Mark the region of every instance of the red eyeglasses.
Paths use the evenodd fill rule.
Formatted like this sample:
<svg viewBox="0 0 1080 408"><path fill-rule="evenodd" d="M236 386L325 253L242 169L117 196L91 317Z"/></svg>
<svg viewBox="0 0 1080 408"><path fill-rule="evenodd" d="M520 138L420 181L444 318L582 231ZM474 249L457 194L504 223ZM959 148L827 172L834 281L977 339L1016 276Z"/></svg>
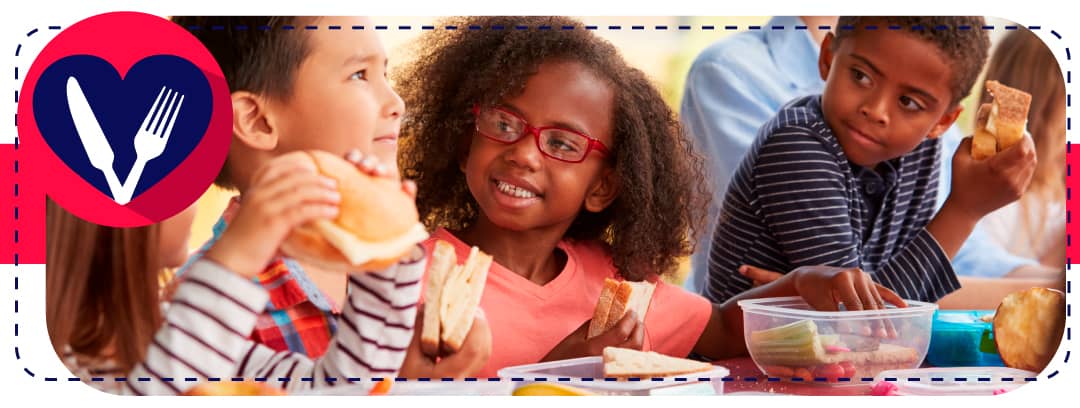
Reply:
<svg viewBox="0 0 1080 408"><path fill-rule="evenodd" d="M512 144L517 142L527 134L533 134L538 148L545 156L561 161L572 163L581 163L591 151L595 150L603 154L608 154L609 150L602 142L579 132L559 127L533 127L518 115L503 109L492 107L481 107L474 105L473 112L476 118L476 129L478 133L494 141L506 144Z"/></svg>

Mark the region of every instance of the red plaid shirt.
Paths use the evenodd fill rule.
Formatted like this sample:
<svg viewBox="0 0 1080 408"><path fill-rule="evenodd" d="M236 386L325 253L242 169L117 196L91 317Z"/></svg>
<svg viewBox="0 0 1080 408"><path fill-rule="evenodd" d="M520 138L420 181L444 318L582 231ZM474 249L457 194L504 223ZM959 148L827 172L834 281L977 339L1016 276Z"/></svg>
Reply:
<svg viewBox="0 0 1080 408"><path fill-rule="evenodd" d="M250 339L276 350L298 352L314 358L322 356L326 351L337 328L337 320L341 310L309 278L297 262L290 258L279 256L272 261L254 280L265 288L270 295L268 307L258 318ZM213 237L188 259L188 263L177 272L180 277L190 264L203 256L205 252L219 237L239 207L239 197L234 197L213 229Z"/></svg>

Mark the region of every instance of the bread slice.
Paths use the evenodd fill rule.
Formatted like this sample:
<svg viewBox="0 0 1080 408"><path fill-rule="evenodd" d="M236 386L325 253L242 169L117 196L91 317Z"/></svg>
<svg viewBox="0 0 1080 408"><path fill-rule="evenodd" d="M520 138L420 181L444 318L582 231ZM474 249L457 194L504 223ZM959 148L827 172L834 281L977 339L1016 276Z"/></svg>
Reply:
<svg viewBox="0 0 1080 408"><path fill-rule="evenodd" d="M451 352L455 352L460 349L471 327L478 308L486 281L488 271L493 261L491 256L473 247L469 257L464 265L454 269L448 277L441 296L442 312L440 316L442 320L442 330L441 337L444 348Z"/></svg>
<svg viewBox="0 0 1080 408"><path fill-rule="evenodd" d="M1058 350L1065 328L1065 300L1063 292L1045 288L1032 288L1027 290L1008 295L997 308L993 322L994 340L1003 362L1010 367L1036 372L1041 372L1049 363Z"/></svg>
<svg viewBox="0 0 1080 408"><path fill-rule="evenodd" d="M972 157L976 160L982 160L994 156L997 151L997 138L985 128L991 111L991 104L987 103L980 106L977 113L977 123L972 142L971 151Z"/></svg>
<svg viewBox="0 0 1080 408"><path fill-rule="evenodd" d="M588 331L587 338L591 338L603 333L614 298L619 286L619 282L613 279L605 278L604 285L592 319Z"/></svg>
<svg viewBox="0 0 1080 408"><path fill-rule="evenodd" d="M424 295L425 299L423 325L421 336L421 350L424 354L434 357L459 351L470 330L481 299L488 272L493 261L491 256L473 247L464 265L458 265L454 245L441 240L436 240L429 267Z"/></svg>
<svg viewBox="0 0 1080 408"><path fill-rule="evenodd" d="M994 80L986 81L985 87L994 98L986 125L986 130L996 136L998 141L998 151L1005 150L1019 142L1023 137L1027 121L1028 113L1032 96L1026 92L1006 86Z"/></svg>
<svg viewBox="0 0 1080 408"><path fill-rule="evenodd" d="M440 320L442 293L446 280L452 269L457 266L456 254L453 245L441 240L436 240L428 268L427 280L424 295L425 299L423 325L421 336L421 351L425 354L431 356L439 356L440 346L441 318Z"/></svg>
<svg viewBox="0 0 1080 408"><path fill-rule="evenodd" d="M587 339L600 335L615 326L630 309L637 313L638 323L644 323L648 309L656 285L650 282L638 282L618 281L608 278L602 291L589 328Z"/></svg>
<svg viewBox="0 0 1080 408"><path fill-rule="evenodd" d="M712 364L687 359L671 357L654 352L647 352L615 347L606 347L603 352L603 371L605 377L611 377L626 378L635 377L639 378L666 377L692 373L708 371L713 368Z"/></svg>

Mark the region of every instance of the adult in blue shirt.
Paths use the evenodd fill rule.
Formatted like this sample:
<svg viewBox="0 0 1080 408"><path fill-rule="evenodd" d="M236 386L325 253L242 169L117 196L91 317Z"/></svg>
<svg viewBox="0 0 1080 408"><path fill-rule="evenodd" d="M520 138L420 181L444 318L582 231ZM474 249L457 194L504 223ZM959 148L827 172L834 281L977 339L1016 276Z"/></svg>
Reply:
<svg viewBox="0 0 1080 408"><path fill-rule="evenodd" d="M821 41L836 22L836 17L815 16L811 17L777 16L759 29L739 33L713 44L697 57L689 72L681 108L681 120L699 152L705 155L713 191L713 202L708 214L708 223L691 259L691 272L685 284L687 289L700 293L707 275L709 251L716 219L723 201L729 181L753 142L759 127L776 113L783 104L798 97L822 92L824 86L817 65ZM1052 271L1032 260L1014 256L996 244L977 227L952 261L954 270L961 276L961 282L969 292L979 288L986 289L987 278L1013 277L1018 278L1032 278L1053 275ZM950 189L951 177L951 158L963 137L954 125L942 138L943 143L938 205L942 204ZM751 271L758 274L768 274L762 271Z"/></svg>

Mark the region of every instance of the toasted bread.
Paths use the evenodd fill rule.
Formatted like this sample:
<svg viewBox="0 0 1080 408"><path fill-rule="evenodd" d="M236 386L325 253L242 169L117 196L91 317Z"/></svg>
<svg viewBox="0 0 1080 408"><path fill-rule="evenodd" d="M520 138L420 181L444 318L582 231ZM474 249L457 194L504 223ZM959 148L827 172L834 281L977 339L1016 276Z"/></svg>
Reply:
<svg viewBox="0 0 1080 408"><path fill-rule="evenodd" d="M431 262L429 266L425 297L423 328L421 334L421 351L431 357L460 350L470 330L477 311L492 261L492 257L473 247L464 265L458 265L454 247L444 241L436 240Z"/></svg>
<svg viewBox="0 0 1080 408"><path fill-rule="evenodd" d="M687 359L671 357L654 352L647 352L615 347L606 347L603 352L603 372L605 377L630 378L634 377L639 378L667 377L685 374L708 371L713 368L712 364Z"/></svg>
<svg viewBox="0 0 1080 408"><path fill-rule="evenodd" d="M437 356L440 350L441 316L441 302L443 289L448 275L457 265L455 250L451 244L441 240L436 240L428 268L428 273L424 296L425 300L423 324L421 336L421 351L428 355Z"/></svg>
<svg viewBox="0 0 1080 408"><path fill-rule="evenodd" d="M990 115L991 108L991 104L982 104L977 113L977 125L974 134L971 147L971 155L976 160L982 160L994 156L997 151L997 138L986 129L986 124Z"/></svg>
<svg viewBox="0 0 1080 408"><path fill-rule="evenodd" d="M1019 142L1023 137L1027 121L1030 104L1032 96L1026 92L1006 86L994 80L986 81L985 87L994 98L986 126L987 131L995 135L998 141L998 151L1005 150Z"/></svg>
<svg viewBox="0 0 1080 408"><path fill-rule="evenodd" d="M656 285L650 282L639 282L617 281L607 278L589 328L587 338L591 338L601 334L615 326L629 310L633 310L636 314L639 323L643 323Z"/></svg>
<svg viewBox="0 0 1080 408"><path fill-rule="evenodd" d="M604 282L604 286L601 292L600 297L593 315L588 332L587 338L591 338L603 332L608 318L615 295L619 287L619 282L613 279L606 278Z"/></svg>
<svg viewBox="0 0 1080 408"><path fill-rule="evenodd" d="M1065 296L1059 291L1043 288L1032 288L1027 290L1007 295L997 309L993 322L994 340L1003 363L1010 367L1036 372L1041 372L1049 363L1055 354L1062 339L1065 325Z"/></svg>
<svg viewBox="0 0 1080 408"><path fill-rule="evenodd" d="M442 340L446 349L451 352L455 352L460 349L471 327L479 305L489 269L493 260L491 256L473 247L469 257L464 265L452 271L447 278L447 283L441 296L443 307L441 316L442 322Z"/></svg>

